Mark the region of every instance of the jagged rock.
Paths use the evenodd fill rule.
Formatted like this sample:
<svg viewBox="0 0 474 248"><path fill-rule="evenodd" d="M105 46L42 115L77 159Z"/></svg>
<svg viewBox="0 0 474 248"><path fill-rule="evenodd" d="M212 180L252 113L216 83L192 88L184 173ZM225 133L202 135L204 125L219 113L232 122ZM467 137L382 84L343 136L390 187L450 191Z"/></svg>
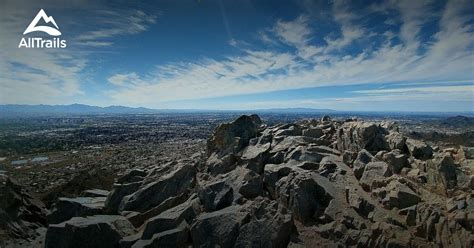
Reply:
<svg viewBox="0 0 474 248"><path fill-rule="evenodd" d="M324 134L322 129L317 127L310 127L308 128L303 130L302 134L303 136L307 136L313 138L320 138Z"/></svg>
<svg viewBox="0 0 474 248"><path fill-rule="evenodd" d="M133 244L132 248L142 248L165 247L176 247L181 248L188 247L189 227L186 222L182 222L180 225L175 228L155 234L149 239L142 240L138 240L137 242Z"/></svg>
<svg viewBox="0 0 474 248"><path fill-rule="evenodd" d="M386 162L389 165L392 172L398 174L402 169L404 167L408 165L408 156L405 154L400 154L400 150L393 150L393 151L385 153L382 156L382 160Z"/></svg>
<svg viewBox="0 0 474 248"><path fill-rule="evenodd" d="M239 193L246 198L250 199L258 196L263 194L263 183L261 178L260 175L259 175L252 171L247 171L238 179L241 179L239 185L237 186L238 190L238 194Z"/></svg>
<svg viewBox="0 0 474 248"><path fill-rule="evenodd" d="M242 153L241 159L242 163L246 164L246 168L248 168L260 174L263 172L263 167L265 163L269 156L268 152L271 147L271 142L272 136L269 134L265 134L261 136L254 138L250 141L251 145L245 147Z"/></svg>
<svg viewBox="0 0 474 248"><path fill-rule="evenodd" d="M126 236L133 235L135 230L131 223L122 216L114 215L95 215L97 216L81 217L75 217L62 223L49 225L45 239L45 247L57 248L66 247L70 248L79 247L117 247L121 239Z"/></svg>
<svg viewBox="0 0 474 248"><path fill-rule="evenodd" d="M284 208L280 206L275 202L262 201L253 203L252 206L258 205L251 217L249 221L243 224L239 229L239 234L234 247L286 247L290 240L290 236L294 227L294 226L291 214Z"/></svg>
<svg viewBox="0 0 474 248"><path fill-rule="evenodd" d="M414 157L418 159L425 160L432 158L433 154L433 150L430 146L425 143L421 141L411 139L407 139L406 142L407 147L410 154Z"/></svg>
<svg viewBox="0 0 474 248"><path fill-rule="evenodd" d="M282 178L288 176L291 171L293 170L292 167L286 164L268 164L265 166L264 173L264 182L265 186L274 200L278 197L275 191L276 185L277 182Z"/></svg>
<svg viewBox="0 0 474 248"><path fill-rule="evenodd" d="M234 198L233 188L229 186L225 181L221 181L219 182L213 183L204 187L203 189L199 191L198 195L201 202L203 206L206 211L213 211L221 209L226 207L230 205Z"/></svg>
<svg viewBox="0 0 474 248"><path fill-rule="evenodd" d="M122 176L116 179L116 183L121 184L137 182L141 182L147 176L147 172L144 171L139 169L133 169L129 171L128 171Z"/></svg>
<svg viewBox="0 0 474 248"><path fill-rule="evenodd" d="M30 195L26 190L13 179L9 177L6 173L0 173L0 241L4 238L22 238L24 239L32 237L36 234L35 229L46 225L46 216L47 212L43 203Z"/></svg>
<svg viewBox="0 0 474 248"><path fill-rule="evenodd" d="M386 139L389 145L391 151L392 150L398 149L402 152L407 152L408 150L408 148L406 144L406 137L405 137L401 134L398 132L393 132L393 131L386 135Z"/></svg>
<svg viewBox="0 0 474 248"><path fill-rule="evenodd" d="M209 213L204 213L199 216L191 228L191 236L194 247L233 247L239 235L239 229L243 220L248 217L248 213L242 210L240 206L229 206L231 207L224 208L220 210Z"/></svg>
<svg viewBox="0 0 474 248"><path fill-rule="evenodd" d="M106 190L98 189L92 189L90 190L86 190L82 192L81 196L86 197L107 197L110 192Z"/></svg>
<svg viewBox="0 0 474 248"><path fill-rule="evenodd" d="M400 209L406 208L417 204L422 199L415 192L406 185L398 182L399 181L391 181L386 187L389 192L387 196L382 201L383 204L390 209L396 207Z"/></svg>
<svg viewBox="0 0 474 248"><path fill-rule="evenodd" d="M137 191L141 185L141 182L133 182L131 183L117 184L117 183L113 185L113 189L106 199L105 204L106 211L114 214L118 212L120 203L124 197Z"/></svg>
<svg viewBox="0 0 474 248"><path fill-rule="evenodd" d="M119 208L120 211L146 211L159 204L167 199L190 191L194 187L196 180L195 181L196 170L192 164L188 163L184 163L177 165L175 169L167 174L160 177L157 181L149 183L130 195L124 197L121 202Z"/></svg>
<svg viewBox="0 0 474 248"><path fill-rule="evenodd" d="M375 157L367 151L364 149L358 153L357 157L353 163L353 168L354 174L357 179L360 179L362 176L365 170L365 168L368 163L376 161Z"/></svg>
<svg viewBox="0 0 474 248"><path fill-rule="evenodd" d="M279 201L292 210L297 219L304 223L311 221L313 218L317 218L323 214L330 201L333 199L330 186L327 179L317 174L310 175L292 172L284 179L279 180L276 185L276 194Z"/></svg>
<svg viewBox="0 0 474 248"><path fill-rule="evenodd" d="M191 223L194 218L198 215L199 211L199 201L197 197L195 197L190 199L184 203L163 212L157 216L152 218L147 221L144 225L143 233L141 239L150 239L154 234L163 232L164 231L177 228L183 221L187 223Z"/></svg>
<svg viewBox="0 0 474 248"><path fill-rule="evenodd" d="M207 171L212 175L216 175L223 174L227 173L235 169L237 165L236 163L237 161L236 157L234 154L230 154L224 155L220 157L217 153L212 153L208 158L206 162Z"/></svg>
<svg viewBox="0 0 474 248"><path fill-rule="evenodd" d="M70 219L73 217L82 217L94 215L98 215L103 213L104 205L106 198L104 197L78 197L76 198L59 198L55 206L55 209L47 216L47 220L49 224L56 224Z"/></svg>
<svg viewBox="0 0 474 248"><path fill-rule="evenodd" d="M383 180L387 177L391 175L390 169L389 169L388 165L384 162L371 162L367 164L363 174L361 178L360 179L360 183L364 190L369 191L373 189L378 187Z"/></svg>
<svg viewBox="0 0 474 248"><path fill-rule="evenodd" d="M362 149L365 149L370 152L375 153L382 150L388 150L389 146L385 138L387 130L379 125L369 122L347 122L337 131L337 147L339 151L349 150L356 151L356 152Z"/></svg>
<svg viewBox="0 0 474 248"><path fill-rule="evenodd" d="M256 137L261 127L262 123L261 119L256 115L252 115L250 116L244 115L229 123L225 123L218 126L215 130L213 134L207 143L207 151L208 155L215 153L222 154L235 153L239 151L247 145L248 145L250 139Z"/></svg>
<svg viewBox="0 0 474 248"><path fill-rule="evenodd" d="M289 125L288 127L282 128L278 130L275 132L275 136L300 136L302 135L302 131L301 128L295 125Z"/></svg>
<svg viewBox="0 0 474 248"><path fill-rule="evenodd" d="M365 199L360 196L356 191L351 190L349 191L348 200L348 204L353 208L361 215L367 217L370 212L374 210L374 205L369 202Z"/></svg>

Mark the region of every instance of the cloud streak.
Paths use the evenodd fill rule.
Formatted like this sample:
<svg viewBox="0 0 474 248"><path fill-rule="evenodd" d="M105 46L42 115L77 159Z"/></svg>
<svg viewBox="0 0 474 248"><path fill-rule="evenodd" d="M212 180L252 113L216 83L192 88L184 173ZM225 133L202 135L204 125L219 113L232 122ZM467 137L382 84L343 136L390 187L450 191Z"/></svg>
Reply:
<svg viewBox="0 0 474 248"><path fill-rule="evenodd" d="M369 32L360 16L353 14L350 4L344 1L334 1L333 18L340 31L339 37L332 33L320 34L314 28L315 20L304 14L293 20L278 20L270 32L266 31L260 33L264 43L276 42L294 49L284 51L274 48L241 50L245 55L231 56L221 60L204 59L190 63L176 63L158 67L153 71L139 77L140 84L121 86L109 92L110 97L116 101L125 101L129 104L135 105L158 106L167 101L196 99L311 87L361 84L366 83L393 83L421 81L443 82L457 80L471 80L473 76L473 54L474 34L470 16L466 14L465 8L470 5L468 1L449 1L437 17L416 16L415 12L429 11L430 1L417 3L412 6L407 2L387 1L384 7L376 10L390 18L397 18L401 24L400 31L391 35L399 38L400 42L394 42L393 37L388 37L386 32ZM438 30L429 34L431 42L426 43L423 51L419 51L421 31L431 17L435 20ZM382 41L377 45L363 41L363 47L350 53L338 50L349 47L359 39L366 39L369 35ZM381 10L390 9L398 11L399 15L393 15ZM315 42L313 38L322 36L324 42ZM363 11L375 11L368 8Z"/></svg>

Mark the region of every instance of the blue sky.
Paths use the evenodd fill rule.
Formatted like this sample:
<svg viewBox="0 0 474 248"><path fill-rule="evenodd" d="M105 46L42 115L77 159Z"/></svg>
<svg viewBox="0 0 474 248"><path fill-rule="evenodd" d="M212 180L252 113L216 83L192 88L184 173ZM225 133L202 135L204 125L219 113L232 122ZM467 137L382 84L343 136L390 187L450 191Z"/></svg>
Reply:
<svg viewBox="0 0 474 248"><path fill-rule="evenodd" d="M81 103L100 106L117 105L158 108L249 109L293 107L326 108L339 110L392 111L474 111L474 3L470 1L311 1L307 0L289 1L206 1L71 1L33 1L3 0L0 7L0 104L62 104ZM66 49L32 49L18 48L22 33L41 8L54 18L68 44ZM32 33L24 36L44 36Z"/></svg>

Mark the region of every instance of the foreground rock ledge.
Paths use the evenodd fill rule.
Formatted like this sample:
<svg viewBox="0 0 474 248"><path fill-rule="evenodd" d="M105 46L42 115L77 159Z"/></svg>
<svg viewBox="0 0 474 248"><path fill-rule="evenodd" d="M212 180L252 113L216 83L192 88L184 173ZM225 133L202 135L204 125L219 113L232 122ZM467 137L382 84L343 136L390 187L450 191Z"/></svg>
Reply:
<svg viewBox="0 0 474 248"><path fill-rule="evenodd" d="M220 124L208 140L206 153L188 159L157 165L146 170L133 170L117 179L100 212L112 215L98 215L83 206L84 199L65 199L55 209L54 216L71 219L49 225L46 236L46 247L296 247L342 246L349 247L474 247L474 206L472 161L460 147L438 152L422 141L408 139L401 134L394 123L378 123L355 120L335 121L328 117L267 127L257 115L239 117L231 123ZM63 203L81 203L78 211L67 211Z"/></svg>

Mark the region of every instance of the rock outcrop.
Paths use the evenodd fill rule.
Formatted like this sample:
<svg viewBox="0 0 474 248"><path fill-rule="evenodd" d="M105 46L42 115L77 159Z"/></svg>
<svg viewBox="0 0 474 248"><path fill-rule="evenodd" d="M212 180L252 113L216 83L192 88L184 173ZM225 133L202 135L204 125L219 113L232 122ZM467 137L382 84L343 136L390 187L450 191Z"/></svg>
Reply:
<svg viewBox="0 0 474 248"><path fill-rule="evenodd" d="M386 122L379 123L354 120L338 121L325 117L320 120L309 120L267 127L257 115L239 117L235 121L219 125L207 142L207 153L185 160L159 164L147 171L133 170L119 178L105 201L100 191L82 198L60 200L51 216L58 216L47 230L46 247L112 247L308 247L317 244L346 247L472 247L474 243L473 230L474 196L467 190L472 184L473 172L459 160L459 154L452 155L435 151L426 143L409 139L400 134L395 124ZM87 202L101 198L100 212L95 212L95 206ZM468 161L465 155L462 161Z"/></svg>

